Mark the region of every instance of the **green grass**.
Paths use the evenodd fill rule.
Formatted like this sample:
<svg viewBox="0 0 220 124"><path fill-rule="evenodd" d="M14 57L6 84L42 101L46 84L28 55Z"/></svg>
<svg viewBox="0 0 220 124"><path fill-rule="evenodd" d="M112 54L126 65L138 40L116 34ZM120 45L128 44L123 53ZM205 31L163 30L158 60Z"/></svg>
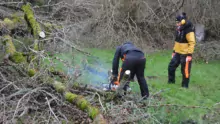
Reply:
<svg viewBox="0 0 220 124"><path fill-rule="evenodd" d="M171 59L171 51L163 51L147 55L146 54L147 61L146 63L145 76L154 76L157 78L149 79L147 81L151 95L156 93L161 90L165 90L159 94L162 98L162 104L173 104L189 106L198 106L211 108L215 103L220 102L219 97L220 99L220 78L218 70L220 70L220 66L219 61L214 61L207 64L201 61L193 61L191 73L191 80L189 85L189 89L185 89L181 88L181 81L182 77L180 69L180 65L176 72L176 84L167 84L167 71L168 65ZM206 109L196 108L195 109L189 108L184 108L178 109L174 107L171 107L172 112L167 114L167 107L161 107L160 109L148 108L147 111L155 112L155 117L159 119L163 123L169 123L167 122L175 123L179 123L182 121L192 119L200 123L204 123L202 117L207 111ZM106 73L111 67L113 57L114 53L114 50L89 49L88 51L97 57L87 57L88 64L92 67L101 72ZM77 54L74 60L76 62L72 62L70 55L66 54L58 55L58 56L73 63L80 65L82 60L85 56L81 54ZM85 74L82 81L87 83L90 82L98 81L102 82L106 79L99 78L91 74ZM135 91L139 93L139 87L138 83L131 83L131 88ZM58 67L63 69L62 65L58 64Z"/></svg>
<svg viewBox="0 0 220 124"><path fill-rule="evenodd" d="M173 84L169 85L167 83L167 70L168 64L170 60L170 56L169 53L164 52L166 53L162 53L148 56L149 60L149 62L147 62L146 74L149 75L153 75L158 76L158 79L154 80L149 80L149 85L150 85L156 89L159 89L170 88L170 91L165 92L163 95L169 99L170 101L187 105L203 105L210 106L219 101L220 85L219 86L220 78L217 73L220 68L220 64L217 62L211 62L208 64L206 64L202 62L194 62L192 66L191 79L189 87L191 87L187 90L184 90L180 89L182 76L180 70L180 66L178 69L176 73L176 80L177 78L176 84L172 85ZM176 98L178 99L173 99ZM183 100L178 100L181 99Z"/></svg>
<svg viewBox="0 0 220 124"><path fill-rule="evenodd" d="M211 105L214 103L218 102L220 94L220 77L218 71L219 69L220 71L220 66L219 61L217 61L209 62L209 64L199 61L193 62L192 67L191 74L191 78L189 86L189 89L185 90L181 88L181 84L182 76L180 69L180 65L177 69L176 74L176 84L167 84L167 71L168 65L171 59L171 52L169 51L162 51L164 52L153 53L155 54L146 55L147 60L146 65L145 73L146 77L149 76L155 76L156 78L148 80L147 81L147 82L150 87L152 92L155 92L159 90L166 89L170 89L163 93L165 97L170 98L172 95L171 99L177 97L177 101L181 101L181 104L192 105L203 105L203 104L212 106ZM111 67L112 59L114 54L114 50L106 50L104 53L103 50L100 50L95 49L90 52L97 56L100 56L99 60L100 58L107 65L109 65L109 69ZM184 100L178 100L180 98L184 98Z"/></svg>
<svg viewBox="0 0 220 124"><path fill-rule="evenodd" d="M191 80L189 85L189 89L185 89L181 88L181 84L182 76L179 66L176 72L176 84L167 84L167 71L168 65L171 59L171 51L164 51L160 52L147 55L146 56L147 59L145 73L146 77L149 76L156 76L156 78L148 80L147 81L152 95L161 90L165 91L160 93L163 98L163 102L167 104L173 104L189 106L198 106L211 108L215 103L220 102L219 97L220 99L220 77L218 71L220 67L219 61L214 61L207 64L201 61L193 61L191 73ZM162 118L162 122L166 123L167 120L164 120L165 117L169 118L168 121L172 123L179 123L184 120L192 119L200 123L204 123L201 117L207 112L206 109L199 109L201 108L194 109L188 108L182 108L181 110L173 111L177 113L166 114L168 113L162 109L158 112L158 118ZM106 64L111 66L112 59L114 54L114 50L100 50L94 49L90 51L95 55L99 56L102 61ZM139 92L139 87L138 83L132 83L131 86L133 90ZM171 108L174 109L176 108Z"/></svg>

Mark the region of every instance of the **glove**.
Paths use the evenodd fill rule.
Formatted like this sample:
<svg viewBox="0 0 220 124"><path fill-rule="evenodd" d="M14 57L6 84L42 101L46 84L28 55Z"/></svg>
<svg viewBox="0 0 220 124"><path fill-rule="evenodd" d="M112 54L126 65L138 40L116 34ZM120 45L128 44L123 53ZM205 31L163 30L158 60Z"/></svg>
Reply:
<svg viewBox="0 0 220 124"><path fill-rule="evenodd" d="M172 59L174 57L176 53L174 51L172 54Z"/></svg>
<svg viewBox="0 0 220 124"><path fill-rule="evenodd" d="M110 79L111 81L112 82L118 81L117 80L117 76L113 75L112 75Z"/></svg>
<svg viewBox="0 0 220 124"><path fill-rule="evenodd" d="M187 56L186 58L186 62L188 62L192 61L192 56Z"/></svg>

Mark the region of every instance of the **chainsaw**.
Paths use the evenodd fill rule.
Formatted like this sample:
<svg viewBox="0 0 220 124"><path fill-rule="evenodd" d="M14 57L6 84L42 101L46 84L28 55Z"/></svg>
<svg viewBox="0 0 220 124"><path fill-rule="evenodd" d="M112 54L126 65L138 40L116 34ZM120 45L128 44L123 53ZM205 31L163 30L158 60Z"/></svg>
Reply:
<svg viewBox="0 0 220 124"><path fill-rule="evenodd" d="M129 88L129 84L130 82L129 83L130 72L131 74L130 70L126 70L125 73L120 82L119 83L119 79L120 75L119 74L116 81L111 79L112 75L112 70L111 70L109 71L108 72L108 82L110 83L106 84L103 84L103 91L114 91L120 94L126 94L126 92L131 91L131 88Z"/></svg>

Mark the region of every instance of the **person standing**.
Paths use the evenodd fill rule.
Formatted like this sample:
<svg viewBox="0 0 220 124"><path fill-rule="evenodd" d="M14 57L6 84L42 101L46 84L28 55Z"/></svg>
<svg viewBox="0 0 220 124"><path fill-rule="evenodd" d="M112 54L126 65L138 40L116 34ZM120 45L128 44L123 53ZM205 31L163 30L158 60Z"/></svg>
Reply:
<svg viewBox="0 0 220 124"><path fill-rule="evenodd" d="M182 87L187 88L189 87L190 75L191 68L192 64L192 55L194 51L194 48L196 43L194 29L193 24L188 20L187 19L186 13L182 13L176 17L176 31L175 42L172 55L172 58L168 66L168 83L175 83L175 72L177 67L181 64L182 82Z"/></svg>

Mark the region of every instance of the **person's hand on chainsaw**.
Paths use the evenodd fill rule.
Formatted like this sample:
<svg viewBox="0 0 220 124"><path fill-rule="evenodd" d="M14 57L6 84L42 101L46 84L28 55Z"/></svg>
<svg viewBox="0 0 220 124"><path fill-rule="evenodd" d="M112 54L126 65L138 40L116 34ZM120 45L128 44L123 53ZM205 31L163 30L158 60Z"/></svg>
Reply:
<svg viewBox="0 0 220 124"><path fill-rule="evenodd" d="M113 82L117 81L117 76L116 75L112 75L111 78L111 82Z"/></svg>

